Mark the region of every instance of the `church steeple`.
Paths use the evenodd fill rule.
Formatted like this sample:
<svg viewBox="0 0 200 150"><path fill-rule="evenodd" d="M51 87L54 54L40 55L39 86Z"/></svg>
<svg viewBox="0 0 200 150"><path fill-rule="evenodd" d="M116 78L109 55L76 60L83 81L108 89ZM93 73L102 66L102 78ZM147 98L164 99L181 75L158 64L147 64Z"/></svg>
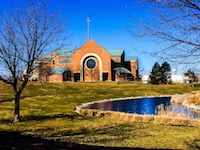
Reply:
<svg viewBox="0 0 200 150"><path fill-rule="evenodd" d="M91 21L89 15L87 19L88 20L86 20L88 28L88 41L90 38L90 23Z"/></svg>

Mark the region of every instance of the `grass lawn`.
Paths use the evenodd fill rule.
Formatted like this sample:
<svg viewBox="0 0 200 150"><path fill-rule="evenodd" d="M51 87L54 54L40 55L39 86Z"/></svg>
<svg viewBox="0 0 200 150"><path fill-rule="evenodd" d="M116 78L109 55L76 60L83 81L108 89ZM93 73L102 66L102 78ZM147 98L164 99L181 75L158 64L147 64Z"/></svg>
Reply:
<svg viewBox="0 0 200 150"><path fill-rule="evenodd" d="M115 83L46 83L42 85L38 82L30 82L22 94L25 98L21 100L21 112L22 122L13 124L9 121L13 118L14 108L14 102L5 102L0 104L0 129L11 132L14 131L18 132L24 135L31 135L35 137L40 137L46 139L51 139L64 142L101 146L152 148L184 149L200 147L200 128L173 126L158 125L137 123L127 123L116 120L111 120L105 117L97 118L85 118L76 114L74 111L75 106L84 102L93 101L110 98L137 96L163 95L180 93L188 93L195 90L200 90L200 87L193 88L186 84L162 85L146 85L134 83L119 84ZM0 83L0 99L11 98L12 94L11 87Z"/></svg>

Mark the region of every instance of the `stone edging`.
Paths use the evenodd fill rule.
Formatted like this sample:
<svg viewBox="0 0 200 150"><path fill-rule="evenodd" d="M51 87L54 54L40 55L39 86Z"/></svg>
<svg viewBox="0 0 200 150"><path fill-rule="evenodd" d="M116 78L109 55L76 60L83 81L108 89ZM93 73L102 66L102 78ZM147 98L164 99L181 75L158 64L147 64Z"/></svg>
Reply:
<svg viewBox="0 0 200 150"><path fill-rule="evenodd" d="M139 97L129 97L125 98L107 99L101 100L99 101L84 103L78 106L76 106L75 112L79 114L80 115L88 117L108 117L112 119L120 120L125 122L129 122L148 123L159 124L170 125L183 126L196 127L200 127L200 120L198 119L185 118L175 117L162 116L154 115L148 115L130 114L122 112L108 111L104 111L93 109L87 109L86 107L91 104L98 103L106 102L111 101L122 100L135 99L146 98L165 97L171 97L171 95L164 95L162 96L157 96Z"/></svg>
<svg viewBox="0 0 200 150"><path fill-rule="evenodd" d="M180 104L190 109L191 109L195 110L200 111L200 105L190 104L187 102L188 98L192 95L188 93L185 94L176 94L171 96L171 102L174 103Z"/></svg>
<svg viewBox="0 0 200 150"><path fill-rule="evenodd" d="M200 111L200 105L190 104L187 103L187 101L185 101L181 104L183 104L183 106L187 107L187 108L195 110Z"/></svg>

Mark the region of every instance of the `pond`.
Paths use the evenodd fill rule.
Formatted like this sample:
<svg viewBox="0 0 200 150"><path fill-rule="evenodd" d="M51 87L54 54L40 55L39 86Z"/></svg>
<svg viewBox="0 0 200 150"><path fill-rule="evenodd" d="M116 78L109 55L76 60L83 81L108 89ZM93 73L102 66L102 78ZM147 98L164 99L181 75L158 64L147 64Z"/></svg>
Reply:
<svg viewBox="0 0 200 150"><path fill-rule="evenodd" d="M177 105L170 103L170 97L159 97L151 98L147 97L149 98L140 98L123 100L109 101L91 104L86 108L93 109L97 109L106 111L106 110L122 112L128 113L132 113L146 115L144 114L153 115L157 115L164 112L169 111L174 112L172 113L186 116L193 118L200 118L200 112L188 109L185 107L178 105Z"/></svg>

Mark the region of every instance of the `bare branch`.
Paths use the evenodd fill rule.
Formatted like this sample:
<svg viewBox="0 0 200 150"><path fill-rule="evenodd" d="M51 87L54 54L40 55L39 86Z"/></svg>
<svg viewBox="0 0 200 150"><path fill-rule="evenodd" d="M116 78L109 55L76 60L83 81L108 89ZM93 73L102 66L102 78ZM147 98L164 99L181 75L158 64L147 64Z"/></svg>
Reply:
<svg viewBox="0 0 200 150"><path fill-rule="evenodd" d="M65 32L66 27L64 21L61 17L60 11L51 11L47 0L26 0L27 4L23 6L18 4L14 10L12 6L8 13L1 15L0 20L0 61L3 65L1 67L4 73L0 72L0 79L5 83L11 84L15 95L15 102L16 106L15 110L15 114L19 116L19 104L20 96L22 92L29 80L34 71L38 66L35 64L38 60L40 56L46 53L49 53L49 49L50 50L60 49L65 44L68 39ZM3 78L3 73L7 75Z"/></svg>
<svg viewBox="0 0 200 150"><path fill-rule="evenodd" d="M158 56L158 57L166 59L180 63L200 63L199 55L200 57L200 5L199 0L170 0L166 1L158 0L145 0L142 2L146 4L150 7L151 11L149 11L152 16L148 19L144 20L139 20L134 18L130 15L131 20L136 27L132 29L128 29L129 32L136 37L147 38L156 43L158 43L163 47L159 50L155 50L151 53Z"/></svg>

